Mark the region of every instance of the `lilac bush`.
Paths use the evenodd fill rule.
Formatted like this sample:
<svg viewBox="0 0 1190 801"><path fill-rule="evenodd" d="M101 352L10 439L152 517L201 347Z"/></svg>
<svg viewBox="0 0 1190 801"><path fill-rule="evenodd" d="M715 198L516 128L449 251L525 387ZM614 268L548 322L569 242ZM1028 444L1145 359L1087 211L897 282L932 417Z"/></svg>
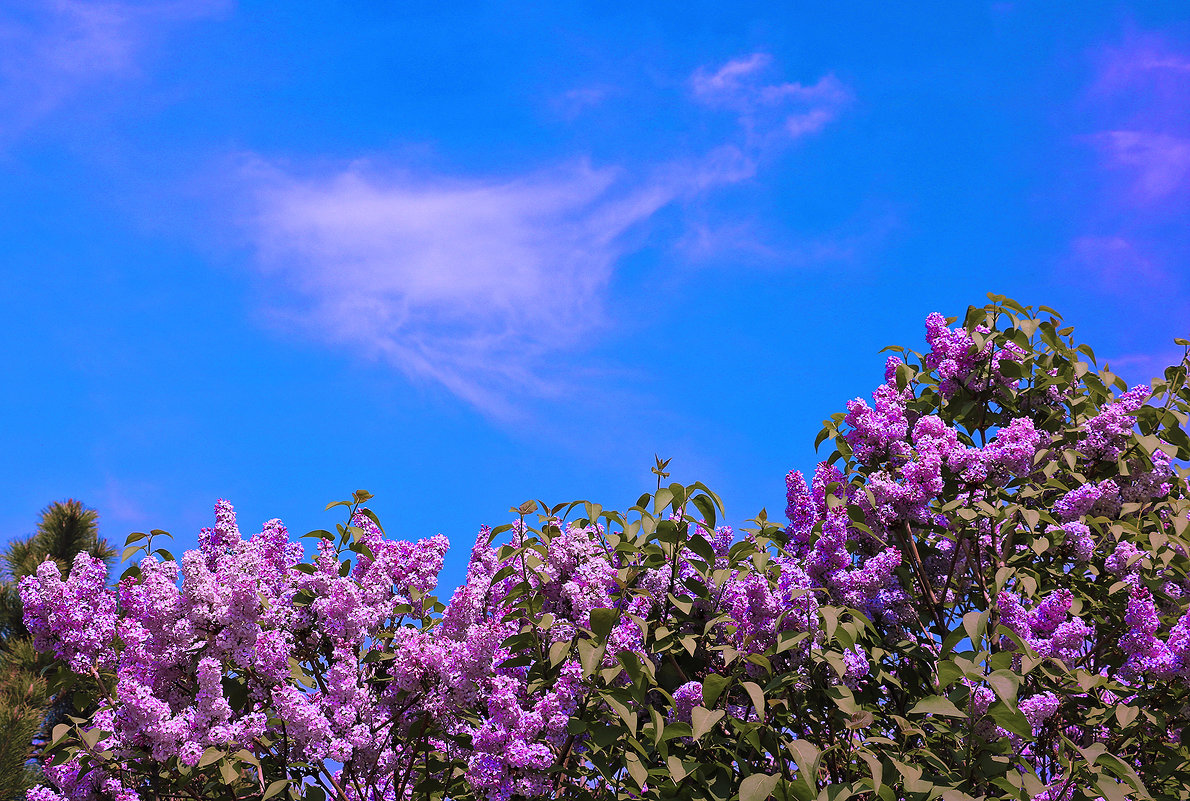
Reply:
<svg viewBox="0 0 1190 801"><path fill-rule="evenodd" d="M21 585L28 627L65 670L93 677L103 695L54 731L44 768L52 784L29 795L36 799L230 798L439 799L878 799L1190 798L1190 580L1187 359L1147 386L1127 387L1073 340L1056 313L995 297L958 322L930 314L924 355L896 348L871 399L850 400L818 436L834 450L810 475L788 474L785 526L760 515L742 532L719 524L723 504L705 485L665 484L666 463L657 461L657 488L620 513L584 501L550 507L533 500L514 509L514 522L478 533L464 582L444 604L433 595L448 543L440 536L409 543L388 539L358 491L336 531L311 532L317 551L309 561L276 519L245 539L226 501L180 564L149 535L133 535L126 556L144 552L113 589L84 554L64 579L50 562Z"/></svg>

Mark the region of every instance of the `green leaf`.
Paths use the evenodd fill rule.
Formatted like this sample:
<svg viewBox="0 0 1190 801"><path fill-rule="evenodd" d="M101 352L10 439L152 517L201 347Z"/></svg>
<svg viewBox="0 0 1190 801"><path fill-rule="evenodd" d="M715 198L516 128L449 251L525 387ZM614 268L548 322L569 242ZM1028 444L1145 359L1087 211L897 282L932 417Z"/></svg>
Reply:
<svg viewBox="0 0 1190 801"><path fill-rule="evenodd" d="M821 756L820 750L808 741L803 739L797 739L788 743L788 747L792 754L802 777L812 783L817 775Z"/></svg>
<svg viewBox="0 0 1190 801"><path fill-rule="evenodd" d="M597 646L592 640L586 639L578 640L578 648L580 663L582 665L585 677L591 677L601 665L606 649L602 646Z"/></svg>
<svg viewBox="0 0 1190 801"><path fill-rule="evenodd" d="M591 629L599 638L604 639L608 637L612 629L620 619L620 614L619 610L611 608L596 608L591 611Z"/></svg>
<svg viewBox="0 0 1190 801"><path fill-rule="evenodd" d="M904 390L908 383L916 376L916 371L909 365L905 363L897 364L895 375L895 379L898 390Z"/></svg>
<svg viewBox="0 0 1190 801"><path fill-rule="evenodd" d="M655 748L661 741L665 732L665 720L660 711L652 706L648 706L648 712L653 728L653 744Z"/></svg>
<svg viewBox="0 0 1190 801"><path fill-rule="evenodd" d="M692 730L691 736L694 740L698 740L715 726L724 716L723 710L711 710L701 706L696 706L691 710Z"/></svg>
<svg viewBox="0 0 1190 801"><path fill-rule="evenodd" d="M256 755L246 749L242 749L236 752L235 756L242 761L250 764L258 768L262 766Z"/></svg>
<svg viewBox="0 0 1190 801"><path fill-rule="evenodd" d="M1140 794L1146 798L1152 798L1147 792L1144 784L1134 767L1112 753L1105 753L1104 758L1109 764L1112 772L1124 779Z"/></svg>
<svg viewBox="0 0 1190 801"><path fill-rule="evenodd" d="M878 757L874 754L864 751L860 751L859 756L864 760L868 767L870 772L873 786L873 792L879 794L881 788L883 783L883 765Z"/></svg>
<svg viewBox="0 0 1190 801"><path fill-rule="evenodd" d="M1076 673L1078 683L1081 690L1086 693L1104 683L1107 679L1104 677L1079 669Z"/></svg>
<svg viewBox="0 0 1190 801"><path fill-rule="evenodd" d="M912 793L927 792L933 787L930 783L921 781L921 777L923 772L922 768L902 762L894 758L890 758L893 764L901 775L905 789Z"/></svg>
<svg viewBox="0 0 1190 801"><path fill-rule="evenodd" d="M270 783L261 797L261 801L265 801L288 787L289 783L288 779L282 779Z"/></svg>
<svg viewBox="0 0 1190 801"><path fill-rule="evenodd" d="M384 534L384 529L377 516L371 509L362 508L358 511L366 517Z"/></svg>
<svg viewBox="0 0 1190 801"><path fill-rule="evenodd" d="M1137 717L1140 711L1139 707L1125 704L1117 705L1114 713L1117 720L1122 727L1128 727Z"/></svg>
<svg viewBox="0 0 1190 801"><path fill-rule="evenodd" d="M707 495L699 494L692 497L692 502L702 515L705 522L711 529L715 528L717 520L715 507L711 499ZM713 565L713 558L711 562Z"/></svg>
<svg viewBox="0 0 1190 801"><path fill-rule="evenodd" d="M1000 699L1011 706L1015 705L1017 694L1021 680L1020 676L1013 671L1001 669L995 671L987 677L986 681Z"/></svg>
<svg viewBox="0 0 1190 801"><path fill-rule="evenodd" d="M938 663L937 667L938 681L939 688L943 690L962 678L964 674L962 670L955 665L952 660L947 660Z"/></svg>
<svg viewBox="0 0 1190 801"><path fill-rule="evenodd" d="M824 427L817 436L814 443L814 449L817 451L822 442L831 437L833 432L829 427Z"/></svg>
<svg viewBox="0 0 1190 801"><path fill-rule="evenodd" d="M209 747L204 752L197 765L198 768L206 767L224 757L225 753L219 749L213 747Z"/></svg>
<svg viewBox="0 0 1190 801"><path fill-rule="evenodd" d="M556 666L565 661L569 654L571 642L568 640L560 640L551 644L549 651L549 661L551 666Z"/></svg>
<svg viewBox="0 0 1190 801"><path fill-rule="evenodd" d="M701 533L695 533L688 541L687 546L700 558L709 565L713 567L716 561L716 556L712 546ZM699 498L706 498L700 495Z"/></svg>
<svg viewBox="0 0 1190 801"><path fill-rule="evenodd" d="M766 710L765 698L763 691L756 682L747 681L742 684L750 698L760 720L763 724L765 718Z"/></svg>
<svg viewBox="0 0 1190 801"><path fill-rule="evenodd" d="M982 638L982 633L986 629L986 625L989 615L987 611L981 612L973 611L965 614L962 621L964 630L967 634L973 645L978 648Z"/></svg>
<svg viewBox="0 0 1190 801"><path fill-rule="evenodd" d="M1127 801L1127 796L1121 783L1109 777L1101 775L1097 781L1096 786L1106 801Z"/></svg>
<svg viewBox="0 0 1190 801"><path fill-rule="evenodd" d="M957 789L950 789L942 793L940 797L942 801L977 801L973 797Z"/></svg>
<svg viewBox="0 0 1190 801"><path fill-rule="evenodd" d="M713 708L722 691L730 684L731 678L716 674L710 674L702 681L702 696L704 704L707 708Z"/></svg>
<svg viewBox="0 0 1190 801"><path fill-rule="evenodd" d="M670 492L673 497L671 504L675 512L684 505L687 499L686 488L679 483L674 482L669 485Z"/></svg>
<svg viewBox="0 0 1190 801"><path fill-rule="evenodd" d="M617 659L623 667L631 680L635 684L639 684L644 673L640 656L634 652L626 650L622 650L616 655Z"/></svg>
<svg viewBox="0 0 1190 801"><path fill-rule="evenodd" d="M997 724L1006 730L1028 740L1032 738L1032 730L1027 720L1022 713L1011 708L1001 702L997 702L991 706L988 713Z"/></svg>
<svg viewBox="0 0 1190 801"><path fill-rule="evenodd" d="M219 768L221 777L225 785L233 785L239 777L239 772L228 759L219 763Z"/></svg>
<svg viewBox="0 0 1190 801"><path fill-rule="evenodd" d="M633 751L627 751L624 757L627 770L639 788L643 788L647 782L648 776L648 770L640 761L639 756Z"/></svg>
<svg viewBox="0 0 1190 801"><path fill-rule="evenodd" d="M780 774L773 775L757 773L747 777L741 782L739 792L739 801L765 801L770 797L781 778Z"/></svg>
<svg viewBox="0 0 1190 801"><path fill-rule="evenodd" d="M638 714L633 710L631 710L623 703L610 694L604 694L603 698L612 708L623 721L632 735L636 735L638 720Z"/></svg>
<svg viewBox="0 0 1190 801"><path fill-rule="evenodd" d="M1024 367L1019 363L1010 359L1002 359L997 361L997 366L1000 373L1007 378L1020 380L1024 375Z"/></svg>
<svg viewBox="0 0 1190 801"><path fill-rule="evenodd" d="M1106 752L1106 746L1102 743L1096 742L1084 749L1075 744L1074 746L1079 752L1088 766L1094 766L1100 756Z"/></svg>
<svg viewBox="0 0 1190 801"><path fill-rule="evenodd" d="M967 714L958 709L950 699L944 696L933 695L921 700L910 709L910 714L928 714L949 717L966 718Z"/></svg>

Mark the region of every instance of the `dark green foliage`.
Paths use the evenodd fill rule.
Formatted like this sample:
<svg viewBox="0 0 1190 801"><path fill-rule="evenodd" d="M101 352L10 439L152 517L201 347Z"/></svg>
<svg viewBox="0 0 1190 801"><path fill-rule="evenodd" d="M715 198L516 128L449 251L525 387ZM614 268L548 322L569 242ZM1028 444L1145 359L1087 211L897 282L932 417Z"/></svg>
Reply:
<svg viewBox="0 0 1190 801"><path fill-rule="evenodd" d="M111 565L117 556L115 549L98 535L97 512L72 499L53 503L43 510L35 533L9 543L0 554L0 801L20 798L38 779L38 772L27 764L35 752L39 736L64 717L63 688L52 694L41 672L52 662L52 657L34 650L29 633L23 624L18 587L21 578L33 574L45 559L51 558L66 572L76 554L85 551Z"/></svg>

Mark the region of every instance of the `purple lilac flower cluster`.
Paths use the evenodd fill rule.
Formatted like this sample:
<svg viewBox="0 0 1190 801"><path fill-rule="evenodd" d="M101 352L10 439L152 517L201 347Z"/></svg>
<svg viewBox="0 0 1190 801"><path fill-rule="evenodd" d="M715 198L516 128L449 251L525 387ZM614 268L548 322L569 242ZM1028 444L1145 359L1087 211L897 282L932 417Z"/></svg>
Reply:
<svg viewBox="0 0 1190 801"><path fill-rule="evenodd" d="M103 586L107 566L85 552L80 552L75 558L68 578L64 582L57 564L48 559L39 566L35 577L28 577L20 584L26 625L34 635L34 646L41 651L53 651L57 657L66 661L76 673L85 674L98 667L109 668L116 660L113 648L117 624L115 594Z"/></svg>
<svg viewBox="0 0 1190 801"><path fill-rule="evenodd" d="M1139 583L1133 574L1129 579L1131 587L1124 620L1129 629L1120 637L1120 646L1127 658L1121 673L1130 678L1139 679L1147 675L1162 679L1190 679L1190 611L1185 612L1171 629L1164 642L1157 634L1161 627L1161 616L1150 591Z"/></svg>
<svg viewBox="0 0 1190 801"><path fill-rule="evenodd" d="M926 337L931 349L923 362L928 368L937 370L940 381L939 390L944 398L950 398L962 386L973 392L981 392L991 387L1008 387L1016 381L1003 375L1000 365L1003 360L1019 361L1024 354L1018 346L1011 342L995 351L989 342L979 349L970 333L963 328L949 329L944 315L933 313L926 318ZM976 327L976 333L987 334L991 330L982 325Z"/></svg>
<svg viewBox="0 0 1190 801"><path fill-rule="evenodd" d="M936 415L926 415L912 420L906 406L913 393L909 388L897 390L894 371L889 370L887 380L873 394L875 408L871 408L859 398L849 402L844 437L857 461L870 469L865 482L873 498L863 501L877 526L886 528L904 521L915 523L932 523L930 504L944 491L948 477L972 488L989 480L1004 484L1015 476L1026 475L1032 470L1035 456L1047 438L1028 416L1010 419L983 449L961 444L958 432Z"/></svg>
<svg viewBox="0 0 1190 801"><path fill-rule="evenodd" d="M1083 439L1079 448L1088 455L1102 460L1113 461L1122 454L1124 443L1132 432L1135 424L1135 414L1151 396L1152 392L1148 385L1140 385L1130 389L1113 402L1108 404L1096 415L1087 420L1082 427Z"/></svg>
<svg viewBox="0 0 1190 801"><path fill-rule="evenodd" d="M285 721L284 737L293 760L363 762L394 767L400 757L391 744L399 726L391 712L399 706L411 711L428 704L408 701L401 680L377 685L373 666L364 664L360 654L403 640L390 669L404 677L418 675L440 688L434 712L449 710L455 693L466 695L483 671L475 662L476 639L465 644L444 637L430 638L407 626L388 636L385 629L401 621L410 597L432 590L446 549L445 537L403 544L384 540L373 527L364 534L371 557L357 561L352 574L344 574L332 547L322 539L312 572L297 571L302 553L279 520L268 521L259 533L243 539L230 503L216 504L216 525L201 532L199 549L183 554L182 565L148 556L139 562L139 575L123 579L115 590L104 587L104 566L82 553L64 583L51 561L21 583L27 626L78 673L114 672L114 701L96 712L90 727L105 733L98 746L113 753L116 762L146 755L160 763L176 757L181 765L194 767L208 748L256 750L262 736L281 737L270 718L274 713ZM120 793L113 773L69 761L46 769L62 797L82 801L100 793ZM301 666L322 647L329 649L329 666L322 686L308 686ZM228 696L227 675L242 676L247 700L233 703ZM315 598L308 606L293 603L300 592ZM368 526L362 515L355 524Z"/></svg>
<svg viewBox="0 0 1190 801"><path fill-rule="evenodd" d="M997 598L997 605L1002 625L1017 635L1041 656L1059 658L1072 665L1083 655L1093 635L1093 628L1077 616L1068 617L1072 602L1072 593L1068 590L1059 590L1047 596L1033 610L1026 610L1017 594L1009 591L1002 591ZM1003 637L1001 646L1011 651L1014 646L1009 638Z"/></svg>
<svg viewBox="0 0 1190 801"><path fill-rule="evenodd" d="M894 573L901 563L901 554L896 548L881 548L864 532L850 523L845 505L828 503L828 495L845 496L847 491L843 475L835 468L824 463L816 469L810 488L800 472L793 471L786 477L789 525L790 556L778 561L783 565L782 581L789 583L786 592L816 586L828 591L830 600L863 610L872 615L899 622L907 616L908 597ZM800 616L813 610L798 607L799 600L803 605L816 596L808 593L788 603L799 610L796 622L787 618L789 625L803 626L812 621ZM811 534L819 531L817 539L811 543Z"/></svg>

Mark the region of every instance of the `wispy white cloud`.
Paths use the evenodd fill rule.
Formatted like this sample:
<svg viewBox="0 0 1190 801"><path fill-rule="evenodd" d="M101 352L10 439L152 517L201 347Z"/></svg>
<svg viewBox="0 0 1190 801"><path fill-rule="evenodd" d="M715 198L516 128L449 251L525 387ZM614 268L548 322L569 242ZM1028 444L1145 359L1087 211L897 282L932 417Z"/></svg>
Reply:
<svg viewBox="0 0 1190 801"><path fill-rule="evenodd" d="M715 70L703 68L695 72L690 81L695 98L709 106L728 109L736 112L742 125L754 135L764 136L777 133L794 138L817 132L834 119L851 98L851 92L835 76L828 74L809 85L796 82L768 83L764 77L772 71L772 57L765 53L754 53L748 56L730 61Z"/></svg>
<svg viewBox="0 0 1190 801"><path fill-rule="evenodd" d="M753 219L721 221L697 219L688 224L684 233L675 244L675 249L687 265L696 266L746 262L758 270L766 270L811 267L857 260L886 243L889 236L901 227L900 215L890 208L864 209L852 219L844 221L828 230L794 237L777 236Z"/></svg>
<svg viewBox="0 0 1190 801"><path fill-rule="evenodd" d="M1190 175L1190 138L1169 133L1143 130L1114 130L1101 133L1095 138L1103 149L1110 166L1129 172L1132 198L1146 204L1164 199L1186 186Z"/></svg>
<svg viewBox="0 0 1190 801"><path fill-rule="evenodd" d="M1138 288L1145 289L1168 278L1165 272L1133 242L1122 235L1106 236L1083 236L1075 239L1072 246L1076 266L1093 277L1104 290L1112 292L1126 291Z"/></svg>
<svg viewBox="0 0 1190 801"><path fill-rule="evenodd" d="M1140 35L1134 34L1121 43L1102 48L1099 58L1100 67L1097 79L1092 89L1096 93L1111 94L1124 90L1135 90L1138 83L1162 85L1170 81L1177 82L1190 73L1190 57L1174 51L1163 37L1154 34Z"/></svg>
<svg viewBox="0 0 1190 801"><path fill-rule="evenodd" d="M10 137L21 132L83 90L117 78L136 74L141 49L157 36L177 24L217 14L231 7L232 0L157 0L150 2L119 2L112 0L13 0L0 6L0 134Z"/></svg>
<svg viewBox="0 0 1190 801"><path fill-rule="evenodd" d="M1106 115L1109 125L1093 137L1102 154L1105 165L1128 181L1127 201L1149 204L1165 200L1180 190L1190 188L1190 117L1187 113L1190 102L1190 56L1178 52L1158 36L1132 36L1123 45L1106 48L1101 55L1099 75L1089 93Z"/></svg>
<svg viewBox="0 0 1190 801"><path fill-rule="evenodd" d="M568 120L572 120L590 109L600 106L612 95L617 92L614 88L603 85L596 85L570 89L553 98L552 105L559 114Z"/></svg>
<svg viewBox="0 0 1190 801"><path fill-rule="evenodd" d="M94 497L97 509L101 515L101 523L114 524L119 528L141 526L149 522L150 518L141 502L137 498L154 497L160 489L144 482L129 482L121 480L109 474L106 478L102 488L94 489L89 497Z"/></svg>
<svg viewBox="0 0 1190 801"><path fill-rule="evenodd" d="M289 324L326 341L385 359L412 377L436 382L490 414L513 415L517 395L557 396L569 389L569 377L558 366L560 354L589 346L611 322L608 291L620 259L647 240L647 224L662 208L695 200L715 188L753 177L758 161L755 147L742 135L695 158L678 158L637 169L595 166L579 159L522 175L469 177L422 176L364 161L311 175L257 159L246 173L254 200L249 231L276 295L272 313ZM799 92L794 84L757 86L759 101L787 111L792 97L811 115L813 97L832 112L844 90L831 78ZM695 76L695 88L706 82L706 97L737 94L729 67ZM830 118L804 123L817 130Z"/></svg>
<svg viewBox="0 0 1190 801"><path fill-rule="evenodd" d="M621 170L573 163L512 179L417 178L357 164L325 177L301 178L264 165L255 169L257 213L252 230L266 267L300 302L284 314L323 338L386 358L410 375L436 380L469 402L497 415L511 412L507 399L521 392L550 395L561 388L544 370L550 354L581 346L605 322L605 292L618 258L633 245L626 236L665 206L682 197L751 176L752 165L738 152L718 152L694 164L668 165L644 181L634 181Z"/></svg>
<svg viewBox="0 0 1190 801"><path fill-rule="evenodd" d="M1097 130L1082 139L1094 148L1098 168L1089 173L1099 194L1097 202L1087 197L1082 204L1081 232L1071 239L1069 265L1094 277L1094 283L1108 293L1149 291L1162 285L1166 299L1180 291L1179 272L1166 265L1185 256L1171 251L1175 244L1166 235L1166 227L1183 217L1190 208L1190 58L1159 35L1133 33L1119 43L1102 47L1096 54L1097 72L1085 95L1085 110L1094 120Z"/></svg>

